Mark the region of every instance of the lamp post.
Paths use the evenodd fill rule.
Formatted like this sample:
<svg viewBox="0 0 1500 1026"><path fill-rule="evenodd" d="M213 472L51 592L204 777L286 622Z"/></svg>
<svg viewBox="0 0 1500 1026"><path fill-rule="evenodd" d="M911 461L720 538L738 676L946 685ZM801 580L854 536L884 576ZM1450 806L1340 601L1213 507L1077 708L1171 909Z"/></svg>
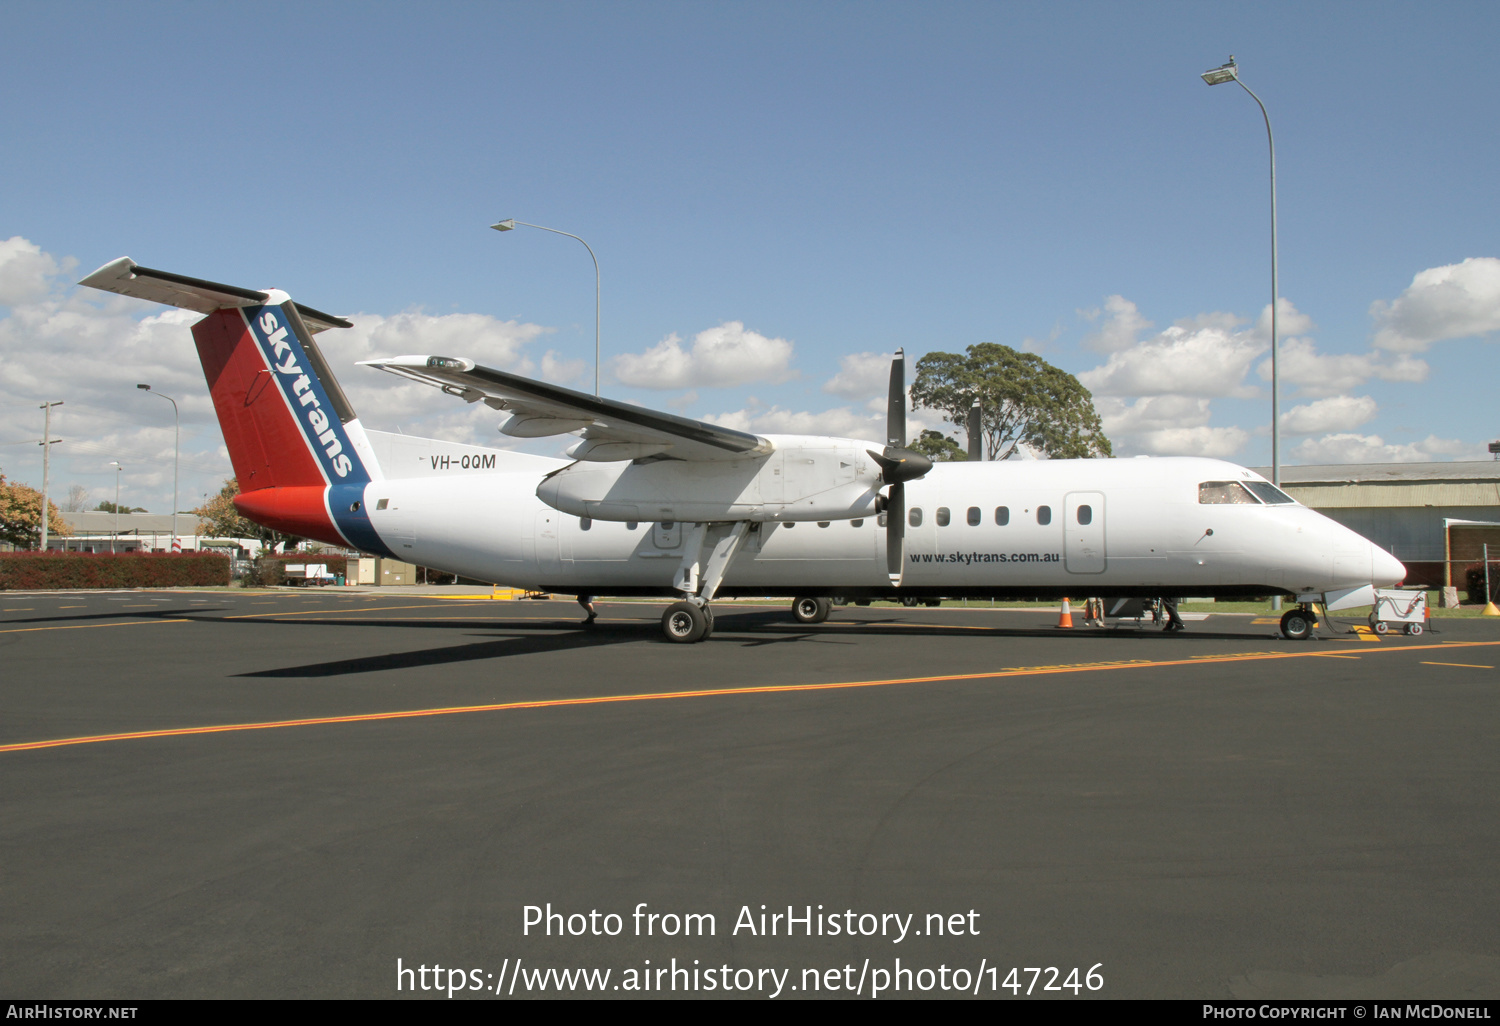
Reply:
<svg viewBox="0 0 1500 1026"><path fill-rule="evenodd" d="M593 260L596 272L596 350L594 392L596 399L600 394L600 278L597 258L592 249L581 237L555 229L510 219L506 219L491 225L492 229L503 232L512 230L518 226L525 226L566 236L575 239L584 245Z"/></svg>
<svg viewBox="0 0 1500 1026"><path fill-rule="evenodd" d="M115 466L117 471L116 499L114 506L114 528L112 536L111 553L115 555L118 538L120 486L121 474L123 467L118 461L111 461L109 465Z"/></svg>
<svg viewBox="0 0 1500 1026"><path fill-rule="evenodd" d="M1201 77L1210 87L1232 81L1240 85L1255 101L1261 110L1267 130L1270 153L1271 245L1271 280L1272 300L1271 309L1272 471L1272 483L1279 487L1279 390L1278 367L1278 320L1277 231L1274 139L1268 114L1260 98L1238 78L1238 69L1232 54L1227 63L1203 73Z"/></svg>
<svg viewBox="0 0 1500 1026"><path fill-rule="evenodd" d="M174 481L172 525L172 542L170 549L174 554L180 552L177 526L179 466L180 460L180 419L177 404L174 399L163 394L154 392L149 384L137 384L137 388L168 401L172 404L174 411Z"/></svg>
<svg viewBox="0 0 1500 1026"><path fill-rule="evenodd" d="M49 541L49 502L50 446L62 440L53 440L50 435L50 412L53 407L63 405L63 401L52 401L44 403L41 407L44 411L44 440L40 443L43 449L43 481L41 507L40 551L47 552Z"/></svg>

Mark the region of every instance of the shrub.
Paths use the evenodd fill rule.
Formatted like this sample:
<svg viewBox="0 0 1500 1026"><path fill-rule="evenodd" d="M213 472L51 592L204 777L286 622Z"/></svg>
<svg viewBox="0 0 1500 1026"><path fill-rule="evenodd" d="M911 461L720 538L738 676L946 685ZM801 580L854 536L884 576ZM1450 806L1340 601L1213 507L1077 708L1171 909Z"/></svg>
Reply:
<svg viewBox="0 0 1500 1026"><path fill-rule="evenodd" d="M0 554L0 590L30 590L163 587L227 585L230 579L230 559L224 555L208 553L119 553L20 552Z"/></svg>
<svg viewBox="0 0 1500 1026"><path fill-rule="evenodd" d="M1485 564L1481 561L1465 567L1464 573L1469 603L1483 604L1489 601L1496 601L1500 594L1500 562L1490 560L1489 565L1490 596L1485 596Z"/></svg>

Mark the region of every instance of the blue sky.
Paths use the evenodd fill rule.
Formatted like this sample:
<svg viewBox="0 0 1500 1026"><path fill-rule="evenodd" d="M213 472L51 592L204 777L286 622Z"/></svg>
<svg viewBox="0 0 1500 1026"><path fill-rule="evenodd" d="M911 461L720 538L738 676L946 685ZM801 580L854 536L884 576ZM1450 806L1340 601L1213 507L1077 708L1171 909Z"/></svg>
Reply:
<svg viewBox="0 0 1500 1026"><path fill-rule="evenodd" d="M499 444L493 418L350 365L398 345L444 351L589 387L593 325L592 263L574 240L523 229L499 235L484 226L509 216L584 236L601 260L606 393L762 431L804 430L880 436L878 369L897 345L914 355L989 341L1033 349L1090 385L1119 453L1216 454L1248 465L1270 462L1262 316L1270 298L1267 148L1258 108L1237 86L1206 87L1197 75L1234 54L1276 129L1283 322L1283 462L1481 458L1493 436L1500 298L1499 133L1489 51L1500 21L1495 4L692 4L596 3L8 5L0 86L0 471L39 485L40 400L62 397L54 495L76 483L111 499L115 457L126 463L137 506L170 506L171 410L132 388L148 378L184 404L184 506L229 473L182 319L136 302L85 296L70 283L113 257L251 287L278 286L319 309L362 315L357 331L322 337L367 424Z"/></svg>

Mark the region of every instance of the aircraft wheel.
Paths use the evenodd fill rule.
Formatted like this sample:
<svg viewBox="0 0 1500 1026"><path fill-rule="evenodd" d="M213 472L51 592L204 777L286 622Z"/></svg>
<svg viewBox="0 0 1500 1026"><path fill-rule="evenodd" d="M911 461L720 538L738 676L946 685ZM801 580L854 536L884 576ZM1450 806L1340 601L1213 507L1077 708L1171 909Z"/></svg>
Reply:
<svg viewBox="0 0 1500 1026"><path fill-rule="evenodd" d="M1386 634L1389 630L1389 625L1383 621L1376 621L1372 624L1374 631L1378 634Z"/></svg>
<svg viewBox="0 0 1500 1026"><path fill-rule="evenodd" d="M921 604L921 600L914 596L906 596L901 599L901 604L906 607L916 607Z"/></svg>
<svg viewBox="0 0 1500 1026"><path fill-rule="evenodd" d="M705 605L701 609L705 617L705 629L701 639L705 639L713 633L715 626L715 617L711 606Z"/></svg>
<svg viewBox="0 0 1500 1026"><path fill-rule="evenodd" d="M669 606L662 618L662 629L667 640L676 643L693 643L702 639L708 629L708 619L700 606L688 601L678 601Z"/></svg>
<svg viewBox="0 0 1500 1026"><path fill-rule="evenodd" d="M1306 613L1299 609L1294 609L1286 612L1280 620L1280 630L1285 637L1290 640L1304 640L1312 636L1313 621Z"/></svg>
<svg viewBox="0 0 1500 1026"><path fill-rule="evenodd" d="M1416 623L1412 623L1405 626L1405 633L1410 636L1420 636L1423 632L1423 625Z"/></svg>
<svg viewBox="0 0 1500 1026"><path fill-rule="evenodd" d="M792 606L792 612L795 620L802 624L814 624L821 623L828 619L832 606L831 599L824 597L803 597L795 600Z"/></svg>

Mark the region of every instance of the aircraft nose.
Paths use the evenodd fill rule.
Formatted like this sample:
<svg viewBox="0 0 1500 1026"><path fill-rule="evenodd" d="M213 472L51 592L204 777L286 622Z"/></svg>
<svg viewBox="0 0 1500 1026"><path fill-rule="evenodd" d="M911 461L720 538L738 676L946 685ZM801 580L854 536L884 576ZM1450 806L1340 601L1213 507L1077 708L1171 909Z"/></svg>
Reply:
<svg viewBox="0 0 1500 1026"><path fill-rule="evenodd" d="M1403 564L1388 552L1371 542L1372 556L1372 582L1376 587L1392 586L1401 582L1406 577L1406 570Z"/></svg>

